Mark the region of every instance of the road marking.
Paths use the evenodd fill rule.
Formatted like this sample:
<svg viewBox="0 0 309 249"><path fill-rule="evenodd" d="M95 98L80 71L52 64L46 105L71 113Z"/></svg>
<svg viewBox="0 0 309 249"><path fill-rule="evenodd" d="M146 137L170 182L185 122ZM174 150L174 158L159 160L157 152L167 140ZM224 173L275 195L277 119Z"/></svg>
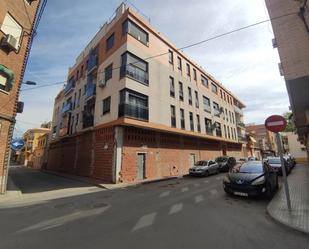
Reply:
<svg viewBox="0 0 309 249"><path fill-rule="evenodd" d="M181 192L186 192L190 189L187 187L185 187L181 189Z"/></svg>
<svg viewBox="0 0 309 249"><path fill-rule="evenodd" d="M195 201L196 203L200 203L200 202L204 201L204 197L202 195L198 195L196 196L195 197Z"/></svg>
<svg viewBox="0 0 309 249"><path fill-rule="evenodd" d="M215 189L211 189L210 191L211 195L217 195L218 193L219 192Z"/></svg>
<svg viewBox="0 0 309 249"><path fill-rule="evenodd" d="M209 183L209 180L204 180L204 183Z"/></svg>
<svg viewBox="0 0 309 249"><path fill-rule="evenodd" d="M183 204L181 203L176 203L178 204L174 204L170 209L169 213L170 215L181 211L183 207Z"/></svg>
<svg viewBox="0 0 309 249"><path fill-rule="evenodd" d="M156 216L156 213L152 213L145 215L141 217L133 228L132 231L133 232L138 230L152 225Z"/></svg>
<svg viewBox="0 0 309 249"><path fill-rule="evenodd" d="M161 198L164 197L169 196L170 192L171 191L164 191L166 192L162 192L159 197Z"/></svg>
<svg viewBox="0 0 309 249"><path fill-rule="evenodd" d="M195 187L199 187L201 185L199 183L195 183L194 185Z"/></svg>

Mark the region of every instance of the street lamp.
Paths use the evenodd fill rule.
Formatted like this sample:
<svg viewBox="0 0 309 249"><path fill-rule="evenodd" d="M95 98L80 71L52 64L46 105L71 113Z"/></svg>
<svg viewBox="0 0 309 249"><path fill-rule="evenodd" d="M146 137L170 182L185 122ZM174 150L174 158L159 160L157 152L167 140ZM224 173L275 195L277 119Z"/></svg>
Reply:
<svg viewBox="0 0 309 249"><path fill-rule="evenodd" d="M31 85L37 85L37 83L33 81L25 81L27 82L23 82L22 84Z"/></svg>

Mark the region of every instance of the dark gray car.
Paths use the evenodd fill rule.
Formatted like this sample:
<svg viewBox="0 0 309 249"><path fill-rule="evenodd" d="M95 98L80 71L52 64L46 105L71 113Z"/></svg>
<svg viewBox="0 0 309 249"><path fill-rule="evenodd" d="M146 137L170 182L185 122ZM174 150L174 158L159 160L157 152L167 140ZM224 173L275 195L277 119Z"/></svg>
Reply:
<svg viewBox="0 0 309 249"><path fill-rule="evenodd" d="M219 167L217 163L213 160L205 161L207 160L203 160L195 163L194 166L189 169L189 175L194 176L207 176L211 174L215 174L219 173Z"/></svg>
<svg viewBox="0 0 309 249"><path fill-rule="evenodd" d="M234 157L224 156L219 156L221 157L217 157L215 160L218 164L220 172L228 172L230 168L231 168L236 165L236 159Z"/></svg>

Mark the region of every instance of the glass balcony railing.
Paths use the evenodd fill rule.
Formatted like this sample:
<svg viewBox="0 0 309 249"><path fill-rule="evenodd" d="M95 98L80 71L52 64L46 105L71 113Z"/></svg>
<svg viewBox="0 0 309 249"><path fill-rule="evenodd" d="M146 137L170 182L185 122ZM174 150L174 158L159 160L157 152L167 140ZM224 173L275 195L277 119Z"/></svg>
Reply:
<svg viewBox="0 0 309 249"><path fill-rule="evenodd" d="M243 112L239 107L235 106L234 107L235 112L241 115L242 117L243 113Z"/></svg>
<svg viewBox="0 0 309 249"><path fill-rule="evenodd" d="M88 113L83 113L83 129L90 127L94 125L94 116L92 114Z"/></svg>
<svg viewBox="0 0 309 249"><path fill-rule="evenodd" d="M245 124L243 122L239 122L238 121L237 126L241 128L245 128Z"/></svg>
<svg viewBox="0 0 309 249"><path fill-rule="evenodd" d="M247 142L247 140L246 136L240 135L238 135L238 141L241 142Z"/></svg>
<svg viewBox="0 0 309 249"><path fill-rule="evenodd" d="M87 82L85 93L85 98L88 99L95 96L96 92L96 88L95 84L91 83L88 84Z"/></svg>
<svg viewBox="0 0 309 249"><path fill-rule="evenodd" d="M75 85L75 80L71 79L72 80L69 80L65 87L64 92L65 95L72 91L74 89Z"/></svg>
<svg viewBox="0 0 309 249"><path fill-rule="evenodd" d="M87 66L88 74L92 72L93 70L97 68L98 64L98 56L95 54L91 54L89 57Z"/></svg>
<svg viewBox="0 0 309 249"><path fill-rule="evenodd" d="M61 112L63 115L72 110L72 103L70 102L66 104L62 107Z"/></svg>
<svg viewBox="0 0 309 249"><path fill-rule="evenodd" d="M130 65L125 65L121 66L120 75L120 77L126 77L126 76L138 81L144 84L148 85L149 83L149 77L148 72L144 71L137 67L129 64Z"/></svg>
<svg viewBox="0 0 309 249"><path fill-rule="evenodd" d="M118 111L119 117L128 117L137 119L144 120L148 121L149 115L149 111L147 107L139 106L126 103L121 103L123 104L119 104L119 108Z"/></svg>
<svg viewBox="0 0 309 249"><path fill-rule="evenodd" d="M214 115L218 117L220 117L220 110L214 109Z"/></svg>

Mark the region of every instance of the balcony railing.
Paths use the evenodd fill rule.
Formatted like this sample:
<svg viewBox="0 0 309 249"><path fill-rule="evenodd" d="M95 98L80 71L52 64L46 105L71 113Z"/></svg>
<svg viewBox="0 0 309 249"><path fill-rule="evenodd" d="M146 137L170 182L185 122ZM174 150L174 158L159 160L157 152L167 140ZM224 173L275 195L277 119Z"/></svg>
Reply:
<svg viewBox="0 0 309 249"><path fill-rule="evenodd" d="M88 73L89 74L94 70L97 68L98 64L98 56L95 54L90 54L88 61L87 67Z"/></svg>
<svg viewBox="0 0 309 249"><path fill-rule="evenodd" d="M94 125L94 116L91 114L87 113L83 113L83 129L86 128L90 127Z"/></svg>
<svg viewBox="0 0 309 249"><path fill-rule="evenodd" d="M241 142L247 142L247 140L246 136L238 135L238 141Z"/></svg>
<svg viewBox="0 0 309 249"><path fill-rule="evenodd" d="M72 110L72 104L73 103L69 102L63 106L61 110L61 112L63 115Z"/></svg>
<svg viewBox="0 0 309 249"><path fill-rule="evenodd" d="M211 113L211 106L209 105L204 105L204 111Z"/></svg>
<svg viewBox="0 0 309 249"><path fill-rule="evenodd" d="M136 80L144 84L148 85L149 83L149 77L148 72L144 71L137 67L129 64L130 65L125 65L121 66L120 75L120 77L124 77L126 76Z"/></svg>
<svg viewBox="0 0 309 249"><path fill-rule="evenodd" d="M148 121L149 115L149 111L147 107L139 106L126 103L121 103L123 104L119 104L119 108L118 111L119 117L129 117L137 119L144 120Z"/></svg>
<svg viewBox="0 0 309 249"><path fill-rule="evenodd" d="M74 89L75 85L75 81L76 80L73 79L69 80L65 87L64 92L65 95L72 91Z"/></svg>
<svg viewBox="0 0 309 249"><path fill-rule="evenodd" d="M88 99L95 96L96 92L96 88L95 84L91 83L88 84L87 82L85 93L85 98Z"/></svg>
<svg viewBox="0 0 309 249"><path fill-rule="evenodd" d="M220 110L214 109L214 114L215 116L220 117L220 113L221 115Z"/></svg>
<svg viewBox="0 0 309 249"><path fill-rule="evenodd" d="M234 108L235 112L241 115L243 115L243 111L238 107L234 105Z"/></svg>
<svg viewBox="0 0 309 249"><path fill-rule="evenodd" d="M238 121L237 126L241 128L245 128L245 124L243 122L239 122Z"/></svg>

